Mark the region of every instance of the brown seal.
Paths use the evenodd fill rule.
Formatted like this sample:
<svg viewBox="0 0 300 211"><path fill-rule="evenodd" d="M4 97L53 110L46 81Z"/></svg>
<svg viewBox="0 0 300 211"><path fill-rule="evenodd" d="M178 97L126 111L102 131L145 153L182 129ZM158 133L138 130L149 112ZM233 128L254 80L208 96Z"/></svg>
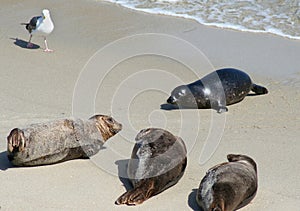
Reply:
<svg viewBox="0 0 300 211"><path fill-rule="evenodd" d="M143 203L146 200L155 195L176 184L183 175L187 164L186 149L185 145L181 138L176 137L166 130L155 128L149 128L140 131L136 138L136 143L133 149L130 161L129 160L127 172L129 179L133 186L133 189L126 192L117 199L115 203L119 205L120 204L135 205Z"/></svg>
<svg viewBox="0 0 300 211"><path fill-rule="evenodd" d="M8 158L14 166L31 166L52 164L78 158L87 158L97 153L101 148L105 141L116 134L122 129L122 125L112 118L113 117L102 115L96 115L85 121L78 119L64 119L43 123L33 124L24 129L16 128L12 130L7 138L7 148Z"/></svg>
<svg viewBox="0 0 300 211"><path fill-rule="evenodd" d="M255 161L251 158L245 155L236 155L230 154L226 156L229 162L228 162L217 165L208 170L205 176L202 180L199 188L197 193L196 200L198 204L203 211L231 211L239 209L247 204L255 197L257 189L257 169Z"/></svg>

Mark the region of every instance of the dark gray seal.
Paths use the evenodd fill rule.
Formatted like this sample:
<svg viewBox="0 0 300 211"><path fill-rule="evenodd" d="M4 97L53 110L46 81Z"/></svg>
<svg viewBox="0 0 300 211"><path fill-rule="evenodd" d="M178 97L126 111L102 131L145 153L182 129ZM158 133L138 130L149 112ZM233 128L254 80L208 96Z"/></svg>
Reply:
<svg viewBox="0 0 300 211"><path fill-rule="evenodd" d="M122 125L112 118L113 117L102 115L96 115L85 121L78 119L74 120L70 119L64 119L43 123L33 124L24 129L16 128L12 130L7 138L7 148L8 158L14 166L32 166L52 164L78 158L87 158L97 153L101 148L105 141L116 134L122 129Z"/></svg>
<svg viewBox="0 0 300 211"><path fill-rule="evenodd" d="M230 154L226 156L229 162L228 162L217 165L208 170L205 176L202 180L199 188L197 193L196 200L202 211L231 211L236 210L246 205L255 197L258 183L257 178L257 169L255 161L251 158L245 155L236 155Z"/></svg>
<svg viewBox="0 0 300 211"><path fill-rule="evenodd" d="M136 143L133 149L130 161L129 161L127 170L128 176L133 186L133 189L126 192L117 199L115 203L119 205L121 204L134 205L140 204L151 197L159 193L176 184L183 175L187 164L186 149L185 145L181 138L176 137L166 130L155 128L141 130L136 137Z"/></svg>
<svg viewBox="0 0 300 211"><path fill-rule="evenodd" d="M224 69L220 69L207 75L201 79L187 85L178 86L172 91L171 96L167 99L167 103L176 105L180 108L197 108L201 109L208 108L212 108L216 110L220 113L227 111L226 105L230 105L242 101L249 92L252 91L258 95L261 94L267 94L268 90L264 87L254 84L251 80L248 74L240 70L235 69L231 68L226 68Z"/></svg>

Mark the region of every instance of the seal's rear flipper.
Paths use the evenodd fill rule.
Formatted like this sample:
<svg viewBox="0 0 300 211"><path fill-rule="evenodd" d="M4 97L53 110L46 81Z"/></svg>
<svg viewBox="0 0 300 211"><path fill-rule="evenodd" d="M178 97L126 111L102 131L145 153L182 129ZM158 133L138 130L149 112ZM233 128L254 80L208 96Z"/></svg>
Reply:
<svg viewBox="0 0 300 211"><path fill-rule="evenodd" d="M128 191L119 197L115 202L116 205L126 204L129 205L137 205L142 203L149 198L154 195L154 182L153 180L149 180L145 183L144 183L140 186L136 187L133 189Z"/></svg>
<svg viewBox="0 0 300 211"><path fill-rule="evenodd" d="M7 148L8 154L12 154L23 151L25 147L25 141L24 132L21 130L17 128L16 128L12 130L7 138Z"/></svg>
<svg viewBox="0 0 300 211"><path fill-rule="evenodd" d="M252 85L251 91L252 91L259 95L263 94L267 94L268 92L267 88L264 87L259 85L253 84Z"/></svg>

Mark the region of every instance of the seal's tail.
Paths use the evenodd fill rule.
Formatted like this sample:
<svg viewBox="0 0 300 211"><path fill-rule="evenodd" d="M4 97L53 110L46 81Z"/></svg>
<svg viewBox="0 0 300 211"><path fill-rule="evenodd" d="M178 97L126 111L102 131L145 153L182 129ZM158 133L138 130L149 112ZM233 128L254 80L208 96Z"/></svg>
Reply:
<svg viewBox="0 0 300 211"><path fill-rule="evenodd" d="M259 95L263 94L267 94L268 92L267 88L264 87L259 85L253 84L251 90L252 91Z"/></svg>

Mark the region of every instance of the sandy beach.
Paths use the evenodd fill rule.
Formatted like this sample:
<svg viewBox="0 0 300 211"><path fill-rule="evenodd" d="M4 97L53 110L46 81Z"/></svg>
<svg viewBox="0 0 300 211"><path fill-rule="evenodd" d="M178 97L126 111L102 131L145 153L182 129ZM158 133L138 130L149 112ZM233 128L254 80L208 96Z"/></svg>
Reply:
<svg viewBox="0 0 300 211"><path fill-rule="evenodd" d="M299 109L300 101L300 41L267 34L249 33L204 26L191 20L160 15L154 15L133 11L104 1L56 0L51 1L30 0L21 2L16 0L2 0L0 10L0 60L1 64L0 91L0 210L180 210L198 210L195 199L195 192L206 171L211 167L226 160L226 155L230 153L238 153L250 155L257 163L259 188L256 196L249 205L241 209L246 211L269 210L298 210L300 203L299 160L300 113ZM109 114L124 125L123 130L107 142L104 149L91 159L70 161L54 165L26 168L18 168L11 166L6 156L6 139L11 129L17 127L22 128L29 124L74 116L82 118L87 118L95 113ZM113 203L126 189L118 176L130 156L135 136L140 129L151 127L163 127L184 140L188 149L188 165L184 175L179 183L136 207L118 206ZM270 94L258 96L248 96L240 103L228 107L229 111L221 115L212 110L164 110L159 107L164 103L173 88L184 83L189 83L220 67L234 67L246 71L255 83L263 85L268 88ZM47 38L49 47L53 49L53 53L43 53L44 43L42 37L33 37L32 42L41 48L29 49L25 47L29 37L28 33L20 23L29 21L32 16L39 15L43 7L50 10L55 27L54 32ZM214 143L213 147L206 148L210 143Z"/></svg>

